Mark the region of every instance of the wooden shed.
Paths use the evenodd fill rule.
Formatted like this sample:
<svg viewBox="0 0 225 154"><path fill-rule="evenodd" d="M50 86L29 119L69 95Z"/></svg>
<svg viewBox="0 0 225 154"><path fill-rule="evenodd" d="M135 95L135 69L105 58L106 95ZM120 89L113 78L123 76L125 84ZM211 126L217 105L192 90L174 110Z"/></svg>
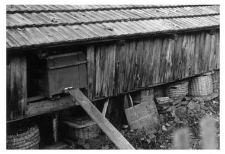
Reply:
<svg viewBox="0 0 225 154"><path fill-rule="evenodd" d="M117 96L121 94L193 76L219 68L219 56L220 34L219 30L220 22L220 13L218 5L170 5L166 6L136 5L86 5L82 6L76 5L7 5L7 24L6 30L7 36L7 120L8 122L72 107L78 105L70 95L61 95L66 88L80 88L87 97L92 101L96 101L105 98Z"/></svg>

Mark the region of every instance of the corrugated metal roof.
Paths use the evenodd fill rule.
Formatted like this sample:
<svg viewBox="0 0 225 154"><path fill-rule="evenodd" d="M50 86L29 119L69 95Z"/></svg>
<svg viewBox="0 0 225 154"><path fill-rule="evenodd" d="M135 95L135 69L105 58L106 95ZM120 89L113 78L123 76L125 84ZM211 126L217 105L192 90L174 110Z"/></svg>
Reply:
<svg viewBox="0 0 225 154"><path fill-rule="evenodd" d="M155 33L161 33L171 31L176 31L219 26L219 6L215 5L211 6L202 5L196 6L160 6L138 5L79 5L11 5L7 5L7 48L15 48L26 47L49 44L53 44L101 39L111 38L125 36L130 36Z"/></svg>

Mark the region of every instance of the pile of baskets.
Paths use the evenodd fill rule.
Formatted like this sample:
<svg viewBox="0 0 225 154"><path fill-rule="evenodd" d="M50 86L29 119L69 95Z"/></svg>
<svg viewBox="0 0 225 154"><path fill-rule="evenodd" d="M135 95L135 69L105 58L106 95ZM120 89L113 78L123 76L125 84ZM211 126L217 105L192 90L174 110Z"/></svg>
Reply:
<svg viewBox="0 0 225 154"><path fill-rule="evenodd" d="M40 136L39 129L37 126L33 126L35 127L32 127L22 133L14 135L11 135L7 136L7 149L39 149Z"/></svg>
<svg viewBox="0 0 225 154"><path fill-rule="evenodd" d="M188 93L188 81L181 81L183 82L174 83L167 86L166 89L165 93L166 95L167 96L174 99L184 96L186 96Z"/></svg>
<svg viewBox="0 0 225 154"><path fill-rule="evenodd" d="M209 95L213 93L213 89L212 78L210 74L206 74L198 77L193 78L190 83L189 90L189 94L193 96L204 96Z"/></svg>

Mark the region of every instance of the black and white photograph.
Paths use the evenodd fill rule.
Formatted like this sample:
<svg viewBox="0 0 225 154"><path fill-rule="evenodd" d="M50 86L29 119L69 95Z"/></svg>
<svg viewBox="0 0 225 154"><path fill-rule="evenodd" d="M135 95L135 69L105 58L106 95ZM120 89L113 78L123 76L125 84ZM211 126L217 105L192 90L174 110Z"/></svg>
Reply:
<svg viewBox="0 0 225 154"><path fill-rule="evenodd" d="M78 4L22 4L6 4L6 44L5 55L6 63L2 64L7 70L1 74L6 76L6 99L5 116L6 129L4 141L6 151L23 149L42 150L160 150L220 150L222 146L220 142L220 4L170 4L142 4L134 4Z"/></svg>

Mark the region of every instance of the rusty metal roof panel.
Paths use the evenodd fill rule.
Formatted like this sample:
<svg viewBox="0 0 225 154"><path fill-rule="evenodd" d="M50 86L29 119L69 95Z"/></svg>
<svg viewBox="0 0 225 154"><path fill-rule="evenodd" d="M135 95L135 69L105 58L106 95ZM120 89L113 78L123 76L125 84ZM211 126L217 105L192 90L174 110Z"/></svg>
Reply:
<svg viewBox="0 0 225 154"><path fill-rule="evenodd" d="M66 5L7 5L7 13L6 17L7 21L7 48L13 48L28 47L32 46L54 44L70 42L85 41L96 39L115 38L113 37L141 35L155 33L164 33L170 31L175 31L200 28L211 27L220 25L219 12L219 6L160 6L138 5L72 5L74 6Z"/></svg>

